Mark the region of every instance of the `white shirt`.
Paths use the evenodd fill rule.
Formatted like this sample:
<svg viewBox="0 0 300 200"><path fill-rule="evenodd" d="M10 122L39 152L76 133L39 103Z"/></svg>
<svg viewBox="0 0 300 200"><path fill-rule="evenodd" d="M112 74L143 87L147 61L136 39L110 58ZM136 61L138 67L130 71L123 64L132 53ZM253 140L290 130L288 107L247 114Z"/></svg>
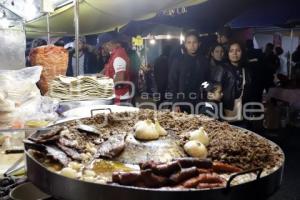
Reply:
<svg viewBox="0 0 300 200"><path fill-rule="evenodd" d="M114 68L115 74L119 72L126 71L126 62L123 58L119 57L116 57L113 62L113 66Z"/></svg>
<svg viewBox="0 0 300 200"><path fill-rule="evenodd" d="M277 69L277 73L287 76L288 76L288 72L287 61L287 59L282 55L279 56L280 62L280 66L278 70Z"/></svg>
<svg viewBox="0 0 300 200"><path fill-rule="evenodd" d="M77 75L84 75L84 54L82 54L79 58L79 74ZM72 66L73 74L75 74L76 70L76 57L72 56Z"/></svg>

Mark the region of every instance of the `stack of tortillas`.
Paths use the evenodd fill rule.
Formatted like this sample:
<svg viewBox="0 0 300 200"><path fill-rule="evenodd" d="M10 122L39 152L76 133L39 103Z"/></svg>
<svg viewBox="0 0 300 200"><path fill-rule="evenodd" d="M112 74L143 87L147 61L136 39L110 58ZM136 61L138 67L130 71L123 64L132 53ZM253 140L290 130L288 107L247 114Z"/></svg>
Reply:
<svg viewBox="0 0 300 200"><path fill-rule="evenodd" d="M58 75L50 84L50 90L48 95L51 97L56 98L63 100L87 100L97 98L111 98L114 94L114 84L113 79L108 78L104 77L99 78L90 76L66 77L66 76Z"/></svg>

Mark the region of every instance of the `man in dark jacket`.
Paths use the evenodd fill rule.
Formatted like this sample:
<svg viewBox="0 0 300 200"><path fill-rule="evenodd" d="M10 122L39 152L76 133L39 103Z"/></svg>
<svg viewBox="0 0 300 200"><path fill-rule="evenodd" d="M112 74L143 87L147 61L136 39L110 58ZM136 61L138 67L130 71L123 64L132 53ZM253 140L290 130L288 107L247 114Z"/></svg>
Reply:
<svg viewBox="0 0 300 200"><path fill-rule="evenodd" d="M247 66L250 73L251 79L251 83L253 88L251 96L251 101L256 102L262 102L262 96L264 88L264 83L265 79L263 62L263 53L261 49L255 49L253 43L253 41L254 40L250 39L246 41L246 46L247 62Z"/></svg>
<svg viewBox="0 0 300 200"><path fill-rule="evenodd" d="M168 45L164 47L161 55L155 60L154 65L154 77L158 93L160 94L160 98L158 102L158 104L162 102L164 99L165 93L167 89L168 81L168 79L166 79L166 76L168 76L169 70L168 62L169 60L169 56L171 48L172 47Z"/></svg>
<svg viewBox="0 0 300 200"><path fill-rule="evenodd" d="M86 46L86 41L84 37L80 37L79 40L79 68L78 75L91 74L99 73L101 69L99 68L97 58L95 53L94 52L90 52ZM76 66L75 49L71 49L69 53L69 59L68 68L66 74L68 76L75 76Z"/></svg>
<svg viewBox="0 0 300 200"><path fill-rule="evenodd" d="M202 82L209 80L209 63L207 59L203 56L198 54L200 43L198 35L195 31L191 31L186 34L185 39L184 45L185 49L184 53L176 58L172 63L170 69L168 84L169 91L172 93L172 102L178 104L174 106L174 111L179 112L183 111L185 112L192 113L191 105L195 105L199 101L198 94L199 89ZM190 105L183 105L188 104Z"/></svg>

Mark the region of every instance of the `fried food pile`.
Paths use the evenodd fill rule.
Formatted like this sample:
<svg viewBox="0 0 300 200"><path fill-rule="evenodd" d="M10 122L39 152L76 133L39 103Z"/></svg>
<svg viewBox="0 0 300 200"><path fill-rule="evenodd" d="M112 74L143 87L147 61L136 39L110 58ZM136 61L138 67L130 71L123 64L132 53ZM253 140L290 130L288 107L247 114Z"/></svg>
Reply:
<svg viewBox="0 0 300 200"><path fill-rule="evenodd" d="M62 47L60 47L52 45L45 45L47 46L43 46L35 48L30 52L30 59L31 65L39 65L43 67L42 75L38 84L42 94L46 94L48 91L48 84L58 75L65 75L67 70L68 64L68 51Z"/></svg>

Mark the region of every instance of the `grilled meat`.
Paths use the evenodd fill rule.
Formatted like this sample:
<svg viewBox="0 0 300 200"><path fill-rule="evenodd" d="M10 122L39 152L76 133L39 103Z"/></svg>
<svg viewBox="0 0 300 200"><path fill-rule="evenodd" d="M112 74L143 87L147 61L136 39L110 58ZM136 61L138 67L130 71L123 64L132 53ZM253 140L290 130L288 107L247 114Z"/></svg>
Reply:
<svg viewBox="0 0 300 200"><path fill-rule="evenodd" d="M110 158L110 159L114 158L120 154L124 149L125 148L125 144L124 139L125 141L125 135L123 134L118 134L120 135L116 135L112 136L106 141L101 144L100 145L95 156L95 158L103 157L104 158Z"/></svg>

